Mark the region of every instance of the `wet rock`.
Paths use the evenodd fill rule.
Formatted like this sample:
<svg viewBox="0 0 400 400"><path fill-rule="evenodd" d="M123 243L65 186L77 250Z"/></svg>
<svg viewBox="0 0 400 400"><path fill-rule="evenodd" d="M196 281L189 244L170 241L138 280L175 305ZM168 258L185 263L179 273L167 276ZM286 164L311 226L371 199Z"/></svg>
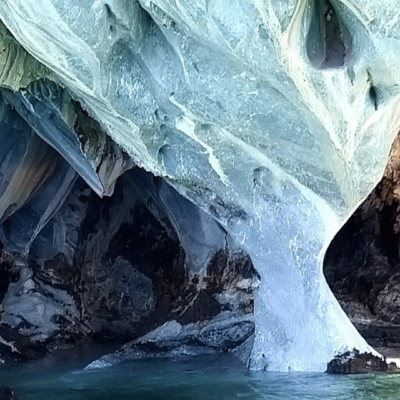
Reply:
<svg viewBox="0 0 400 400"><path fill-rule="evenodd" d="M328 364L326 372L330 374L354 374L380 372L395 372L399 374L400 370L394 362L387 363L385 359L374 355L371 353L361 353L355 349L351 352L346 352L337 356Z"/></svg>
<svg viewBox="0 0 400 400"><path fill-rule="evenodd" d="M85 369L92 369L103 368L117 364L123 361L150 358L186 356L195 356L215 353L220 351L231 352L235 354L243 361L248 361L245 359L246 350L243 346L248 346L254 336L255 325L253 319L248 317L243 317L239 318L233 313L227 312L222 314L204 326L198 323L194 323L184 326L176 321L170 321L141 337L133 341L126 344L119 350L113 354L106 355L88 365Z"/></svg>
<svg viewBox="0 0 400 400"><path fill-rule="evenodd" d="M3 362L8 362L23 361L43 356L47 353L45 343L41 342L37 342L19 332L18 329L12 328L3 322L0 326L0 357Z"/></svg>

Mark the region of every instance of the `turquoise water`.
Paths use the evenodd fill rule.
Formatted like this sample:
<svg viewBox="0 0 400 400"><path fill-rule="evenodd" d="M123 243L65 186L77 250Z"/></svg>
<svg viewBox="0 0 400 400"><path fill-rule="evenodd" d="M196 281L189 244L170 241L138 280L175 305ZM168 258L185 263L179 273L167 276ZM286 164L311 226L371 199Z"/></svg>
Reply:
<svg viewBox="0 0 400 400"><path fill-rule="evenodd" d="M12 387L20 400L107 400L111 399L120 400L220 400L231 399L244 400L267 399L339 399L337 400L400 399L400 375L381 374L352 376L332 376L320 373L277 373L248 371L230 355L206 356L195 358L165 359L157 359L125 363L108 369L92 371L82 371L83 367L100 355L92 348L78 351L62 351L38 361L1 367L0 372L1 382Z"/></svg>

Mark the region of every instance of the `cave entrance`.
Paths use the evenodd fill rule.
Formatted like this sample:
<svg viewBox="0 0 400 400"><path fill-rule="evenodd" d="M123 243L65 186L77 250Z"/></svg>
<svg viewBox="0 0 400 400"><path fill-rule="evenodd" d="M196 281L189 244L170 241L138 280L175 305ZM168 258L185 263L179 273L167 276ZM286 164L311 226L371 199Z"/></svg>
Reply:
<svg viewBox="0 0 400 400"><path fill-rule="evenodd" d="M253 317L254 307L253 291L257 286L260 279L252 264L250 257L229 239L225 230L207 214L183 197L163 180L134 166L118 178L112 196L100 198L80 177L76 179L50 219L32 240L30 230L35 218L41 215L39 206L56 197L47 194L58 190L59 181L55 181L45 192L38 190L35 196L0 225L0 309L2 313L0 328L0 358L9 361L37 357L58 348L73 348L83 343L130 344L126 357L138 346L143 358L166 354L185 355L189 350L191 355L223 351L236 354L245 362L251 349L255 325ZM30 248L21 240L26 237ZM15 357L14 351L24 356ZM25 255L21 249L29 248Z"/></svg>
<svg viewBox="0 0 400 400"><path fill-rule="evenodd" d="M400 194L398 190L400 179L400 141L399 136L394 143L384 177L374 190L355 212L334 238L327 251L324 262L324 274L331 289L341 306L357 329L369 344L384 354L384 348L400 348Z"/></svg>

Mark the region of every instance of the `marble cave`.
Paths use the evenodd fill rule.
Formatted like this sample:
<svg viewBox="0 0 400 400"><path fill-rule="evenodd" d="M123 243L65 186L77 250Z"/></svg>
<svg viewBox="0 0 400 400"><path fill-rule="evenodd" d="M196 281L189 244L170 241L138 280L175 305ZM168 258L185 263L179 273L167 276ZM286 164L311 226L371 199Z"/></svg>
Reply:
<svg viewBox="0 0 400 400"><path fill-rule="evenodd" d="M96 369L140 359L231 353L249 369L280 372L299 371L326 371L329 363L349 354L356 358L368 353L384 370L396 368L381 358L387 348L400 348L400 138L400 0L41 0L0 0L0 360L5 364L37 359L58 349L72 349L86 343L116 342L120 348L94 360L85 368Z"/></svg>

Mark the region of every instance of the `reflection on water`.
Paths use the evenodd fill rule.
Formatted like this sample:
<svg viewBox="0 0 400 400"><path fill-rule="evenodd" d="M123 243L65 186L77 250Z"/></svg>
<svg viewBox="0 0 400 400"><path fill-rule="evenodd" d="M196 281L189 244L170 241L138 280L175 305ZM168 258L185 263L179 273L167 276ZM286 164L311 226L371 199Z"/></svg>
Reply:
<svg viewBox="0 0 400 400"><path fill-rule="evenodd" d="M241 399L245 400L266 399L338 399L336 400L400 399L400 375L379 374L352 376L334 376L318 373L277 373L248 371L231 355L205 356L194 358L158 359L130 362L103 370L83 371L84 366L99 356L105 349L83 348L78 351L62 351L51 355L42 360L17 365L3 366L0 371L2 383L11 386L21 400L67 400L115 400L206 400Z"/></svg>

